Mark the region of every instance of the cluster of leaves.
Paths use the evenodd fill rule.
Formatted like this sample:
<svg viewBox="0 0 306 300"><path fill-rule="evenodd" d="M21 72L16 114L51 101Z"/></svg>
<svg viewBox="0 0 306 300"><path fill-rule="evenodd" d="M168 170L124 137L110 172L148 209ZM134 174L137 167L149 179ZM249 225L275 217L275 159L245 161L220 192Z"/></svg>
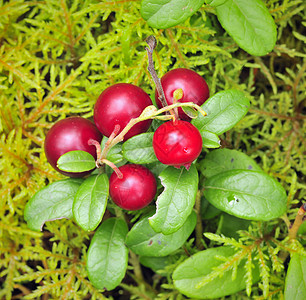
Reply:
<svg viewBox="0 0 306 300"><path fill-rule="evenodd" d="M271 53L261 58L246 54L221 27L216 16L217 12L212 6L203 6L182 24L166 29L153 29L140 17L140 4L136 1L33 1L12 0L8 2L0 1L0 129L1 133L0 224L0 296L7 299L16 298L36 299L40 296L51 299L103 299L125 295L140 299L185 299L177 290L180 277L179 269L170 277L176 266L203 247L211 248L217 243L233 246L221 248L219 255L221 263L207 280L212 280L226 270L237 272L240 263L245 259L250 262L249 253L254 253L261 265L259 272L261 283L252 289L254 295L265 297L279 297L284 289L284 270L280 258L285 259L283 252L293 254L302 252L298 245L287 242L288 227L294 219L301 202L305 197L305 136L303 130L305 98L305 38L303 34L303 11L305 7L302 0L288 1L269 0L265 2L278 27L277 45ZM195 231L195 240L190 239L183 247L170 256L148 260L142 259L141 263L151 269L141 268L137 257L131 255L127 275L120 287L111 293L100 293L88 280L85 264L88 246L92 233L86 233L71 220L48 221L43 234L28 230L23 217L25 203L44 185L62 178L51 169L42 151L42 146L46 131L56 120L75 114L90 118L92 114L92 108L100 92L110 85L119 82L129 82L141 86L150 94L154 93L153 83L148 72L144 39L151 34L155 35L159 42L155 55L155 65L160 76L171 68L182 67L192 68L206 78L212 94L225 89L234 88L245 93L251 102L251 108L247 116L232 129L221 137L223 147L241 150L253 158L266 173L279 180L288 193L287 212L282 221L242 223L239 229L246 229L241 235L223 225L231 221L229 216L216 210L203 199L202 208L204 230ZM238 249L228 266L221 261L233 248ZM291 269L300 262L298 255L293 256ZM206 234L205 241L196 236L204 231L217 234ZM139 216L131 214L131 223L135 222ZM248 276L247 287L248 293L252 282ZM299 239L305 242L301 227ZM221 233L228 237L217 235Z"/></svg>

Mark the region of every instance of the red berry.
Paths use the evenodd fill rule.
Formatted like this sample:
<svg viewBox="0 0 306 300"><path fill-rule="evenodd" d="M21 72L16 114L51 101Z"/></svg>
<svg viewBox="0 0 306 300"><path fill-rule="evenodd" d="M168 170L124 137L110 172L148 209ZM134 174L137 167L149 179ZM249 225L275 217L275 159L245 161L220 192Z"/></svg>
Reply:
<svg viewBox="0 0 306 300"><path fill-rule="evenodd" d="M178 120L176 121L169 121L164 123L158 127L153 136L153 148L156 156L159 161L164 164L173 166L178 168L184 166L188 169L193 161L200 155L202 148L202 138L200 133L198 129L193 125L186 121Z"/></svg>
<svg viewBox="0 0 306 300"><path fill-rule="evenodd" d="M161 84L163 88L166 100L169 105L173 104L173 94L175 90L181 88L183 91L183 97L178 101L183 103L186 102L193 102L199 106L203 104L209 97L209 89L207 84L203 77L202 78L199 74L192 70L183 68L177 68L179 69L174 69L166 73L161 79ZM183 120L190 121L190 118L185 114L181 108L179 108L179 118ZM159 108L162 108L162 103L158 98L158 94L156 90L155 95L156 102Z"/></svg>
<svg viewBox="0 0 306 300"><path fill-rule="evenodd" d="M96 150L95 146L88 145L88 140L91 139L101 142L102 136L98 130L93 123L88 120L81 117L72 117L61 120L54 124L48 132L45 139L44 146L46 156L48 161L54 169L63 174L67 176L74 177L82 177L90 172L75 173L71 173L62 171L57 168L57 161L60 156L70 151L78 150L82 150L88 152L96 158Z"/></svg>
<svg viewBox="0 0 306 300"><path fill-rule="evenodd" d="M129 164L118 167L124 177L121 180L114 171L110 177L109 186L110 195L115 204L124 209L129 210L138 210L143 208L149 204L154 198L156 193L157 187L155 178L152 172L144 166L135 164Z"/></svg>
<svg viewBox="0 0 306 300"><path fill-rule="evenodd" d="M130 84L124 83L120 83L109 87L102 92L97 101L94 108L94 120L97 127L103 135L109 137L114 129L115 125L120 125L120 133L132 118L137 118L147 106L152 105L152 102L148 94L143 91L140 87ZM152 120L147 120L138 123L131 128L125 136L124 140L136 135L147 131L151 124Z"/></svg>

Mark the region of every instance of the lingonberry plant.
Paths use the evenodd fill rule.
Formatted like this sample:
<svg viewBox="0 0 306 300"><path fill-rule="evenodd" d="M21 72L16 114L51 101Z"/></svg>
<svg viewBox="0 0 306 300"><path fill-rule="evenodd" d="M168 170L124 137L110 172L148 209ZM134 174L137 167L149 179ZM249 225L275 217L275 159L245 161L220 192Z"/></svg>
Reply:
<svg viewBox="0 0 306 300"><path fill-rule="evenodd" d="M270 244L262 250L261 243L248 243L253 237L243 233L239 241L232 238L206 232L204 238L225 245L208 247L203 237L202 219L209 214L224 214L228 219L247 227L251 221L265 222L282 217L287 209L287 194L279 182L261 170L254 160L241 152L224 148L212 150L221 146L219 135L234 127L246 114L251 104L243 92L232 89L222 91L208 97L207 83L192 71L179 69L173 73L179 78L181 74L190 73L190 77L182 76L168 94L167 80L159 80L153 64L153 52L156 46L156 39L151 35L147 40L148 70L156 85L158 100L161 104L159 109L153 105L148 95L140 88L129 84L117 83L103 91L96 103L94 110L95 123L104 136L103 138L86 135L84 147L75 151L64 151L57 161L56 167L65 174L82 174L92 172L81 178L70 178L57 181L37 192L26 205L24 216L30 229L40 231L47 221L63 218L69 218L86 231L94 231L86 256L86 265L89 279L96 288L106 291L114 289L121 283L127 272L129 259L138 255L142 264L158 271L172 265L171 276L173 288L188 297L202 299L223 297L244 290L250 296L253 284L262 280L263 293L267 295L266 280L267 269L266 252L275 258L272 263L274 269L280 268L280 263ZM193 233L198 252L189 253L185 260L180 259L173 265L167 262L176 259L176 254L183 245L188 253L187 246L194 241L190 238ZM298 217L290 232L290 238L294 239L302 218ZM301 217L305 212L304 205L299 212ZM301 252L301 246L296 242L295 247ZM210 209L200 211L202 206ZM54 143L59 143L55 134ZM91 153L86 147L96 150ZM187 114L189 121L184 120Z"/></svg>

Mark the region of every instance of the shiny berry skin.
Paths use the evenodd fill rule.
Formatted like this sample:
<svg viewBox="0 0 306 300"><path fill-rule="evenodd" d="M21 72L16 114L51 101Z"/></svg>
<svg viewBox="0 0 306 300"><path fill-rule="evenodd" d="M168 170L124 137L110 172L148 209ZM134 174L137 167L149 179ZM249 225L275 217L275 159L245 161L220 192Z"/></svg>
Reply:
<svg viewBox="0 0 306 300"><path fill-rule="evenodd" d="M173 104L173 94L175 90L181 88L183 91L183 97L177 101L182 102L193 102L200 106L209 98L209 89L207 84L203 77L202 78L199 74L192 70L183 68L178 68L168 71L161 79L161 84L163 88L166 100L169 105ZM190 118L185 114L181 108L179 108L179 118L182 120L190 121ZM158 98L158 94L156 90L155 95L156 102L159 108L162 108L162 104Z"/></svg>
<svg viewBox="0 0 306 300"><path fill-rule="evenodd" d="M152 102L148 94L143 91L140 87L126 83L117 83L105 89L98 98L94 108L94 121L97 127L103 135L109 137L114 129L115 125L120 124L120 133L132 118L137 118L147 106L152 105ZM152 120L147 120L138 123L131 128L127 133L124 138L124 141L131 137L147 131L151 124Z"/></svg>
<svg viewBox="0 0 306 300"><path fill-rule="evenodd" d="M202 138L200 133L198 129L188 121L178 120L176 121L169 121L164 123L158 127L153 136L153 148L156 156L159 161L164 164L173 166L179 169L182 165L188 169L193 161L199 156L202 150Z"/></svg>
<svg viewBox="0 0 306 300"><path fill-rule="evenodd" d="M109 189L110 195L114 203L120 207L126 210L138 210L143 208L147 206L154 198L156 193L157 187L156 180L152 172L144 166L135 164L127 164L120 167L119 168L123 176L121 180L114 171L110 177L109 184Z"/></svg>
<svg viewBox="0 0 306 300"><path fill-rule="evenodd" d="M88 145L88 139L94 139L100 143L102 139L102 135L96 127L92 122L84 118L80 117L70 117L59 121L54 124L48 132L45 139L44 146L45 153L48 161L55 170L64 175L71 177L82 177L90 172L75 173L71 173L62 171L57 168L57 161L60 156L70 151L78 150L82 150L87 152L94 156L95 160L97 158L95 145Z"/></svg>

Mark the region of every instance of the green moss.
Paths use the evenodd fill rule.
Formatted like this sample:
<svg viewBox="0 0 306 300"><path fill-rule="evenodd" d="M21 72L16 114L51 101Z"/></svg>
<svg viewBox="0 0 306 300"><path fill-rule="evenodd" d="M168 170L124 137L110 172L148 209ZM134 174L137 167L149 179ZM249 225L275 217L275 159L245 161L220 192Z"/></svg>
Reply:
<svg viewBox="0 0 306 300"><path fill-rule="evenodd" d="M87 234L71 221L60 220L48 223L43 233L35 233L28 229L23 218L24 206L33 194L48 183L61 178L46 161L42 146L46 132L56 120L72 115L80 115L88 118L92 117L92 108L99 94L108 86L120 82L129 82L140 86L152 95L154 91L154 84L147 70L146 44L144 40L149 35L154 34L158 40L158 46L154 56L156 68L160 76L170 69L180 67L192 68L205 77L213 94L224 89L235 88L244 91L253 105L248 114L234 129L222 136L222 145L229 148L240 149L256 160L265 171L280 181L288 192L288 209L287 220L292 222L305 194L305 86L306 82L305 41L302 22L304 5L302 0L265 1L278 27L278 40L274 51L263 57L253 57L241 50L219 25L212 8L203 7L183 24L164 30L156 30L149 27L139 15L139 1L56 1L17 1L0 1L0 165L1 172L0 184L0 299L18 298L35 299L45 294L49 295L49 299L103 299L118 296L119 287L113 294L102 294L94 288L87 278L85 266L86 252L91 233ZM126 285L122 288L135 295L136 299L158 293L165 299L184 299L173 287L170 278L153 282L143 283L128 274L125 284L140 285L137 291ZM270 294L282 289L284 279L281 272L270 283ZM277 238L285 238L288 229L282 224L273 224L279 226ZM156 283L168 283L162 287L154 288Z"/></svg>

